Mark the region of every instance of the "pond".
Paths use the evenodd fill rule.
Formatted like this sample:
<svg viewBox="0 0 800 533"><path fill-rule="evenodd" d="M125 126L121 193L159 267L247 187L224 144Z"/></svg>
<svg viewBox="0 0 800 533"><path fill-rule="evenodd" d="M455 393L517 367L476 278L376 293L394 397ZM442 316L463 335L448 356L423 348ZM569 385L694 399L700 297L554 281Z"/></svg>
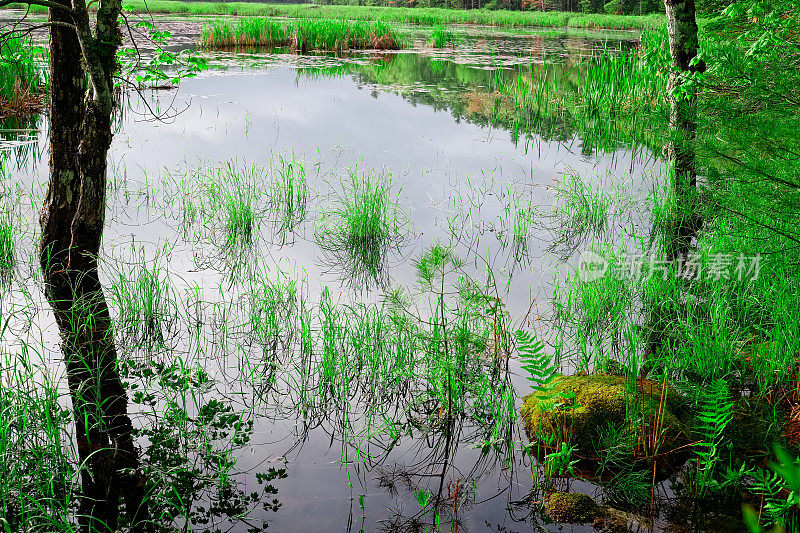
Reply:
<svg viewBox="0 0 800 533"><path fill-rule="evenodd" d="M139 443L160 485L153 507L180 527L190 515L192 530L253 531L265 526L277 531L523 531L554 528L537 511L527 441L516 413L531 388L517 358L509 355L500 327L527 329L549 338L555 281L573 272L590 230L569 227L568 199L614 194L597 239L631 239L630 228L648 226L647 211L640 205L664 173L664 161L646 145L619 138L598 143L565 120L520 124L497 102L498 87L534 70L544 76L569 77L583 58L635 49L639 36L629 33L516 31L463 27L453 48L432 49L421 31L410 49L398 52L298 55L282 51L205 53L211 68L174 89L123 93L110 158L109 202L101 270L112 312ZM36 264L37 216L47 178L47 121L44 117L3 129L5 184L17 242L15 276L4 288L3 311L9 320L8 346L29 346L33 379L55 383L61 407L69 407L54 325L40 291ZM176 49L195 42L199 20L156 18L156 26L173 31ZM558 480L594 495L602 490L588 482ZM640 526L675 531L667 517Z"/></svg>

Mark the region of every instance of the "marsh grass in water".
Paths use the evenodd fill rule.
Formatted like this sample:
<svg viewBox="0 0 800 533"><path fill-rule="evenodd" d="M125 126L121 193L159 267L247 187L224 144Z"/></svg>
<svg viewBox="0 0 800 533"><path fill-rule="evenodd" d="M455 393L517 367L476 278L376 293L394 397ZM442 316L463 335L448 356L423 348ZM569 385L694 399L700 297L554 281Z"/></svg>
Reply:
<svg viewBox="0 0 800 533"><path fill-rule="evenodd" d="M591 239L600 237L608 230L609 220L621 203L621 193L610 186L598 175L589 180L568 169L558 179L555 189L556 200L553 209L556 231L551 249L556 251L564 257L569 257L577 248Z"/></svg>
<svg viewBox="0 0 800 533"><path fill-rule="evenodd" d="M257 276L250 279L251 288L249 292L249 322L253 337L263 346L264 350L274 357L278 351L287 351L292 347L297 332L294 326L298 311L300 296L297 282L288 276L273 280L266 271L260 271Z"/></svg>
<svg viewBox="0 0 800 533"><path fill-rule="evenodd" d="M399 250L405 238L406 219L400 209L397 194L393 189L390 176L384 172L365 171L354 168L349 171L349 181L343 183L343 190L335 200L322 208L315 232L315 241L327 257L326 261L336 268L357 286L383 285L386 280L386 269L390 253Z"/></svg>
<svg viewBox="0 0 800 533"><path fill-rule="evenodd" d="M513 186L508 186L503 193L504 199L503 206L500 216L500 224L498 236L505 247L510 247L511 257L514 263L524 266L528 263L530 256L531 240L536 229L536 223L538 215L536 211L536 206L531 198Z"/></svg>
<svg viewBox="0 0 800 533"><path fill-rule="evenodd" d="M0 404L3 414L3 422L0 426L0 472L4 481L0 487L0 500L2 507L2 523L6 530L13 531L24 530L29 524L38 524L50 531L68 531L63 525L71 523L74 501L73 495L77 489L77 454L68 431L71 413L64 405L58 382L50 372L28 355L10 354L4 351L0 357L4 383L0 390ZM5 308L3 312L3 324L7 325L13 311Z"/></svg>
<svg viewBox="0 0 800 533"><path fill-rule="evenodd" d="M222 166L212 170L205 184L209 208L219 210L213 215L220 220L224 233L225 248L231 250L247 248L252 246L258 226L261 215L259 211L259 187L264 178L261 170L254 166L239 166L230 161Z"/></svg>
<svg viewBox="0 0 800 533"><path fill-rule="evenodd" d="M7 205L0 210L0 282L3 286L7 286L11 282L16 264L17 246L17 229L14 224L14 213L10 207ZM7 204L9 202L2 202Z"/></svg>
<svg viewBox="0 0 800 533"><path fill-rule="evenodd" d="M446 46L454 46L458 39L457 34L453 31L441 25L437 25L432 29L431 36L431 45L435 48L442 48Z"/></svg>
<svg viewBox="0 0 800 533"><path fill-rule="evenodd" d="M281 155L271 161L271 179L268 192L270 209L274 226L282 243L286 242L290 234L294 234L307 216L309 197L309 189L306 176L306 164L292 153L286 156Z"/></svg>
<svg viewBox="0 0 800 533"><path fill-rule="evenodd" d="M332 20L277 20L262 18L243 18L235 21L216 21L206 24L203 29L202 46L213 49L236 48L266 48L289 47L298 51L343 51L351 49L402 49L402 39L397 31L388 24L381 21L353 21L344 19Z"/></svg>
<svg viewBox="0 0 800 533"><path fill-rule="evenodd" d="M43 88L43 76L35 62L37 56L43 54L42 49L34 45L29 38L4 38L0 42L0 117L12 115L26 115L40 111L43 104L42 94Z"/></svg>
<svg viewBox="0 0 800 533"><path fill-rule="evenodd" d="M138 254L141 261L132 265L123 265L110 287L110 301L117 315L116 328L122 340L125 344L151 350L162 350L170 348L168 343L177 326L177 316L178 308L174 290L169 281L169 272L156 261L152 266L147 263L143 251Z"/></svg>

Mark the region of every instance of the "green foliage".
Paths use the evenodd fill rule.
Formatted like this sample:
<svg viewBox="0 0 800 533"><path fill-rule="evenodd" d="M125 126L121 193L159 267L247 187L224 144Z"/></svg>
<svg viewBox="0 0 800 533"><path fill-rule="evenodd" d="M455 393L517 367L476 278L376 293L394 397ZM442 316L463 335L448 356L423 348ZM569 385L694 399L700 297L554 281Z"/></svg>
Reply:
<svg viewBox="0 0 800 533"><path fill-rule="evenodd" d="M796 531L800 524L800 460L781 446L775 445L774 450L777 461L772 461L768 464L769 470L756 469L751 473L756 482L750 489L764 498L763 512L762 517L766 525L776 525L787 531ZM755 512L745 509L745 515L746 521L751 531L763 531Z"/></svg>
<svg viewBox="0 0 800 533"><path fill-rule="evenodd" d="M171 32L164 30L160 30L150 21L139 21L131 26L138 29L139 33L145 33L155 50L143 56L137 47L122 47L117 52L117 58L120 67L121 75L116 82L120 86L131 84L138 88L144 88L150 86L177 85L181 79L191 78L208 68L207 59L200 56L188 49L177 52L169 49L169 42L172 37Z"/></svg>
<svg viewBox="0 0 800 533"><path fill-rule="evenodd" d="M547 479L557 476L562 476L568 474L575 474L574 466L578 463L578 459L573 459L573 455L576 450L576 446L568 446L566 442L562 442L561 447L550 453L545 456L545 475Z"/></svg>
<svg viewBox="0 0 800 533"><path fill-rule="evenodd" d="M420 506L426 508L430 498L430 494L425 490L419 489L414 494L417 501Z"/></svg>
<svg viewBox="0 0 800 533"><path fill-rule="evenodd" d="M553 390L554 382L560 374L558 372L558 366L553 364L551 356L544 351L544 343L535 339L534 335L524 330L516 330L515 335L517 343L518 355L521 361L520 367L528 373L527 379L533 382L533 390L537 392L540 398L550 398L549 393Z"/></svg>
<svg viewBox="0 0 800 533"><path fill-rule="evenodd" d="M597 440L595 444L595 454L599 458L598 467L598 473L602 475L607 470L624 470L631 465L634 458L632 453L636 444L636 434L632 432L630 427L620 427L612 422L609 422L597 428Z"/></svg>
<svg viewBox="0 0 800 533"><path fill-rule="evenodd" d="M39 56L44 54L43 48L34 45L30 38L14 37L15 32L11 31L11 36L4 36L0 42L0 115L10 115L18 112L22 112L33 103L32 99L43 90L43 75L36 63ZM36 110L32 107L29 111Z"/></svg>
<svg viewBox="0 0 800 533"><path fill-rule="evenodd" d="M646 470L628 467L617 470L608 480L603 483L603 491L607 501L609 504L632 508L640 508L651 501L652 473Z"/></svg>
<svg viewBox="0 0 800 533"><path fill-rule="evenodd" d="M449 273L461 266L461 262L451 249L440 244L436 244L427 250L415 264L417 277L422 283L431 288L435 287L434 283L442 282L445 274Z"/></svg>

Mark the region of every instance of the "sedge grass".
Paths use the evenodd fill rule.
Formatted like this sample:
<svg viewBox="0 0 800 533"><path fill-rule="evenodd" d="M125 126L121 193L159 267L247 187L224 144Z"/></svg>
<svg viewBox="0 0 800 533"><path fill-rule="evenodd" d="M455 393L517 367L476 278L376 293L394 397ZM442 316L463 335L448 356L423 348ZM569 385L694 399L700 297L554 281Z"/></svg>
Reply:
<svg viewBox="0 0 800 533"><path fill-rule="evenodd" d="M273 160L271 167L272 178L268 194L270 208L275 228L282 243L286 243L288 234L294 233L306 218L308 209L309 191L306 175L306 168L303 162L292 153L286 156L278 156L277 160Z"/></svg>
<svg viewBox="0 0 800 533"><path fill-rule="evenodd" d="M16 230L12 213L9 209L4 209L0 214L0 283L7 285L11 280L15 266L17 249Z"/></svg>
<svg viewBox="0 0 800 533"><path fill-rule="evenodd" d="M142 253L139 262L119 271L110 288L110 302L117 315L116 327L122 341L132 347L141 347L149 350L167 348L177 323L177 303L173 288L168 282L168 273L165 268L157 265L150 266Z"/></svg>
<svg viewBox="0 0 800 533"><path fill-rule="evenodd" d="M436 25L432 30L430 43L435 48L441 48L454 45L457 39L456 34L442 25Z"/></svg>
<svg viewBox="0 0 800 533"><path fill-rule="evenodd" d="M275 20L264 18L242 18L235 21L216 20L205 25L201 42L204 47L213 49L262 47L266 48L287 47L303 51L313 50L338 51L353 49L397 49L402 47L402 41L399 35L393 28L383 21L350 21L345 19Z"/></svg>
<svg viewBox="0 0 800 533"><path fill-rule="evenodd" d="M336 202L325 208L319 219L315 233L316 242L332 265L337 265L341 272L358 285L383 284L390 251L399 249L403 239L404 218L399 209L397 198L393 196L389 175L370 172L360 172L356 169L351 169L346 189Z"/></svg>

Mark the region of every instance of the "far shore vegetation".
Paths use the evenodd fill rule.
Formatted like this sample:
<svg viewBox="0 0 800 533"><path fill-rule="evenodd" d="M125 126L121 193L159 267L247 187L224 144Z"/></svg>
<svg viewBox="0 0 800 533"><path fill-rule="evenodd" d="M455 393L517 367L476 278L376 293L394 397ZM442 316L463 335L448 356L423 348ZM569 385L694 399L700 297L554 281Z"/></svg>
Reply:
<svg viewBox="0 0 800 533"><path fill-rule="evenodd" d="M509 27L558 27L630 30L660 27L664 24L664 14L626 15L556 11L518 11L510 10L426 8L300 4L276 4L252 2L186 2L174 0L123 0L124 11L131 13L144 12L166 14L249 16L312 19L378 20L389 22L434 26L445 24L470 24ZM31 11L47 11L44 7L30 6ZM9 7L23 8L22 4L10 4Z"/></svg>

